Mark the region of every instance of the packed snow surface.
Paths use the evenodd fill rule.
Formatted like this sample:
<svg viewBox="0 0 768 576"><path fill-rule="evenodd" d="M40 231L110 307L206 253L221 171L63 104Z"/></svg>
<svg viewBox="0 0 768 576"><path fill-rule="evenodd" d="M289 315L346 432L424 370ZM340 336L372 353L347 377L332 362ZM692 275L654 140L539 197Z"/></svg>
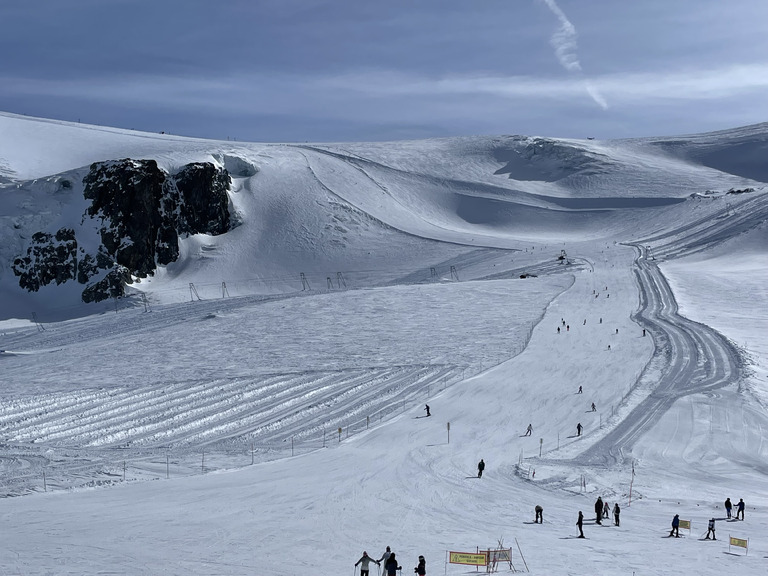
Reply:
<svg viewBox="0 0 768 576"><path fill-rule="evenodd" d="M429 574L475 574L475 567L446 563L447 553L511 546L513 569L534 574L764 574L768 560L768 369L768 285L765 174L759 163L768 129L765 125L672 139L581 141L512 136L365 144L277 145L203 141L0 114L0 486L3 492L2 574L347 574L364 550L377 560L390 545L407 575L424 554ZM183 239L181 259L132 286L125 301L86 306L66 284L29 294L19 290L9 264L33 232L79 223L83 208L81 180L92 161L152 157L168 171L191 161L213 161L233 174L231 202L240 226L221 236ZM622 508L619 527L610 517L597 526L593 506L598 496ZM726 519L725 498L746 503L744 521ZM668 536L673 515L692 522L679 539ZM578 511L584 511L586 540L576 538ZM717 540L702 540L710 518L715 518ZM543 524L533 524L535 505L543 506ZM729 536L748 541L748 549L730 544Z"/></svg>

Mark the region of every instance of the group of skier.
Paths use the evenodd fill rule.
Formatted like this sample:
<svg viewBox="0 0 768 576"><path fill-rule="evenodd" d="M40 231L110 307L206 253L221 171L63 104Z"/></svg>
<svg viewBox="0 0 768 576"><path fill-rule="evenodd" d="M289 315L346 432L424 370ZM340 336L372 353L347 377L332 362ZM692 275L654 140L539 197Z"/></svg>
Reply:
<svg viewBox="0 0 768 576"><path fill-rule="evenodd" d="M396 576L398 570L403 568L399 566L395 553L391 551L391 547L387 546L385 551L381 557L377 560L372 558L364 551L362 557L355 563L355 567L360 566L360 576L369 576L370 564L374 563L378 566L384 566L384 576ZM420 555L418 558L418 564L414 569L414 573L420 576L426 576L426 564L424 556Z"/></svg>
<svg viewBox="0 0 768 576"><path fill-rule="evenodd" d="M744 520L745 502L740 498L737 508L736 516L732 518L732 510L733 506L729 497L725 499L724 506L726 512L727 520ZM679 532L680 519L678 514L675 514L672 521L669 537L680 537ZM708 522L708 527L706 535L703 539L707 540L711 539L716 540L715 534L716 530L715 526L716 518L712 517Z"/></svg>

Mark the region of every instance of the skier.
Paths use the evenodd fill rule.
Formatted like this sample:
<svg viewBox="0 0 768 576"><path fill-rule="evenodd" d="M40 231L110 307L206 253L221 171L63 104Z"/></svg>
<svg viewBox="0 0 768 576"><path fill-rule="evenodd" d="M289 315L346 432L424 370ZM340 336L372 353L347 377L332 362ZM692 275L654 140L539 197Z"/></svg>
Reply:
<svg viewBox="0 0 768 576"><path fill-rule="evenodd" d="M595 520L596 524L602 524L601 520L603 511L603 503L602 499L599 495L595 503L594 508L596 516Z"/></svg>
<svg viewBox="0 0 768 576"><path fill-rule="evenodd" d="M677 514L676 513L672 521L672 528L669 534L669 537L672 537L673 535L677 538L679 538L679 515Z"/></svg>
<svg viewBox="0 0 768 576"><path fill-rule="evenodd" d="M543 507L539 505L535 505L535 522L533 523L543 523Z"/></svg>
<svg viewBox="0 0 768 576"><path fill-rule="evenodd" d="M557 334L560 334L560 327L557 327Z"/></svg>
<svg viewBox="0 0 768 576"><path fill-rule="evenodd" d="M431 416L429 404L425 405L426 416L428 417Z"/></svg>
<svg viewBox="0 0 768 576"><path fill-rule="evenodd" d="M738 505L737 503L737 509L736 518L738 521L740 514L742 522L744 519L745 504L743 500L743 499L740 498Z"/></svg>
<svg viewBox="0 0 768 576"><path fill-rule="evenodd" d="M360 572L360 576L369 576L369 566L370 562L374 562L378 565L380 565L379 561L375 560L368 556L366 551L364 551L362 556L355 564L355 566L361 565Z"/></svg>
<svg viewBox="0 0 768 576"><path fill-rule="evenodd" d="M710 532L712 535L712 539L716 541L715 532L715 518L711 518L708 523L708 530L705 539L710 539Z"/></svg>
<svg viewBox="0 0 768 576"><path fill-rule="evenodd" d="M731 498L727 498L724 503L724 506L727 514L727 518L730 519L731 518L732 506L730 499Z"/></svg>
<svg viewBox="0 0 768 576"><path fill-rule="evenodd" d="M581 384L578 389L578 392L576 393L581 394L583 392Z"/></svg>
<svg viewBox="0 0 768 576"><path fill-rule="evenodd" d="M414 573L415 573L420 576L422 576L426 575L425 560L424 556L420 555L419 557L419 561L418 565L414 569Z"/></svg>
<svg viewBox="0 0 768 576"><path fill-rule="evenodd" d="M581 436L581 433L583 428L580 422L579 424L578 422L577 427L577 436Z"/></svg>
<svg viewBox="0 0 768 576"><path fill-rule="evenodd" d="M620 526L620 507L618 503L615 503L613 510L615 524L616 526Z"/></svg>
<svg viewBox="0 0 768 576"><path fill-rule="evenodd" d="M392 554L390 546L387 546L385 551L382 556L377 562L380 565L384 564L385 568L386 566L387 561Z"/></svg>
<svg viewBox="0 0 768 576"><path fill-rule="evenodd" d="M569 333L569 327L570 329L569 325L566 325L566 329Z"/></svg>
<svg viewBox="0 0 768 576"><path fill-rule="evenodd" d="M478 478L481 478L485 467L485 464L483 459L481 459L477 466L478 470Z"/></svg>
<svg viewBox="0 0 768 576"><path fill-rule="evenodd" d="M603 510L602 517L606 519L610 517L610 508L609 503L605 500Z"/></svg>
<svg viewBox="0 0 768 576"><path fill-rule="evenodd" d="M591 411L594 412L596 411L596 406L594 402L591 405Z"/></svg>
<svg viewBox="0 0 768 576"><path fill-rule="evenodd" d="M532 424L529 423L526 430L525 436L530 436L532 433Z"/></svg>
<svg viewBox="0 0 768 576"><path fill-rule="evenodd" d="M579 535L578 538L585 538L582 527L583 523L583 515L582 511L579 511L578 518L576 525L577 525L579 531Z"/></svg>
<svg viewBox="0 0 768 576"><path fill-rule="evenodd" d="M394 552L392 552L388 558L385 564L385 570L386 576L396 576L397 570L401 570L403 568L398 565Z"/></svg>
<svg viewBox="0 0 768 576"><path fill-rule="evenodd" d="M643 329L642 334L643 332L643 337L647 336L646 335L646 329Z"/></svg>

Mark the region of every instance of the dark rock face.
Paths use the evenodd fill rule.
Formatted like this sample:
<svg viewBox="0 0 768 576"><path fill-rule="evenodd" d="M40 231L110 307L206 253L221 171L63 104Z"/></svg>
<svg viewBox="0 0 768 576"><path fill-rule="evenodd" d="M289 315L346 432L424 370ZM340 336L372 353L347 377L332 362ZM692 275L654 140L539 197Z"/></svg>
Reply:
<svg viewBox="0 0 768 576"><path fill-rule="evenodd" d="M154 273L157 266L172 263L179 257L179 236L200 233L215 235L222 234L231 229L228 190L231 181L228 172L209 163L186 164L175 176L170 176L152 160L123 160L94 163L83 181L85 198L92 201L84 216L101 221L99 232L101 243L95 256L80 250L80 262L74 229L61 229L55 235L39 232L34 235L26 255L15 258L13 269L22 288L33 291L54 281L58 284L71 280L86 284L97 275L103 274L101 279L87 286L82 295L84 302L94 302L124 295L124 287L135 277L142 278Z"/></svg>
<svg viewBox="0 0 768 576"><path fill-rule="evenodd" d="M184 166L174 177L182 200L179 227L179 232L188 234L201 233L216 235L225 233L229 228L230 216L228 208L229 200L227 194L231 181L230 177L225 169L217 169L212 163L194 163Z"/></svg>
<svg viewBox="0 0 768 576"><path fill-rule="evenodd" d="M42 232L35 233L32 237L32 244L27 250L26 256L18 257L13 261L12 268L15 274L19 278L19 286L33 292L39 291L40 287L54 282L59 285L76 277L77 269L77 244L74 229L62 228L54 235Z"/></svg>

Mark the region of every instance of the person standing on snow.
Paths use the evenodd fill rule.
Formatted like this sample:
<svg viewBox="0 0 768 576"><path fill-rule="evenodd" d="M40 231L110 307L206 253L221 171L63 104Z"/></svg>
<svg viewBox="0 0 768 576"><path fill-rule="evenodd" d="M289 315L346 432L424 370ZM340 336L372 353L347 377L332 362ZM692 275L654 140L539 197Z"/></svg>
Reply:
<svg viewBox="0 0 768 576"><path fill-rule="evenodd" d="M618 503L615 503L613 510L615 525L618 526L620 525L620 507Z"/></svg>
<svg viewBox="0 0 768 576"><path fill-rule="evenodd" d="M731 517L732 509L732 505L730 499L731 498L727 498L724 503L724 506L727 514L727 518L730 519Z"/></svg>
<svg viewBox="0 0 768 576"><path fill-rule="evenodd" d="M596 411L596 406L594 402L591 405L591 411L594 412Z"/></svg>
<svg viewBox="0 0 768 576"><path fill-rule="evenodd" d="M582 511L579 511L576 525L577 525L579 531L579 535L578 538L585 538L582 527L583 523L583 515Z"/></svg>
<svg viewBox="0 0 768 576"><path fill-rule="evenodd" d="M415 573L420 576L426 576L425 560L424 556L420 555L419 557L419 561L418 565L414 569L414 573Z"/></svg>
<svg viewBox="0 0 768 576"><path fill-rule="evenodd" d="M425 406L426 415L427 417L431 416L430 410L430 406L428 404L426 405Z"/></svg>
<svg viewBox="0 0 768 576"><path fill-rule="evenodd" d="M595 503L594 508L596 516L596 521L595 519L596 524L603 524L601 523L603 508L603 504L602 500L599 495Z"/></svg>
<svg viewBox="0 0 768 576"><path fill-rule="evenodd" d="M581 433L583 428L580 422L579 424L578 422L577 427L577 436L581 436Z"/></svg>
<svg viewBox="0 0 768 576"><path fill-rule="evenodd" d="M401 570L403 568L398 565L394 552L392 552L388 558L385 564L385 570L386 576L396 576L397 570Z"/></svg>
<svg viewBox="0 0 768 576"><path fill-rule="evenodd" d="M737 508L736 519L738 520L740 515L742 522L744 519L745 504L743 500L743 499L740 498L738 505L737 503Z"/></svg>
<svg viewBox="0 0 768 576"><path fill-rule="evenodd" d="M602 515L603 518L606 519L610 517L610 508L609 503L605 500Z"/></svg>
<svg viewBox="0 0 768 576"><path fill-rule="evenodd" d="M478 470L478 478L481 478L485 467L485 464L483 459L481 459L477 466Z"/></svg>
<svg viewBox="0 0 768 576"><path fill-rule="evenodd" d="M716 541L715 532L715 519L711 518L708 523L708 530L705 539L710 539L710 532L712 535L712 539Z"/></svg>
<svg viewBox="0 0 768 576"><path fill-rule="evenodd" d="M535 522L533 523L543 523L543 507L540 505L536 505L535 508Z"/></svg>
<svg viewBox="0 0 768 576"><path fill-rule="evenodd" d="M381 566L383 562L383 564L385 567L387 561L391 555L392 554L390 546L387 546L385 551L382 556L377 562Z"/></svg>
<svg viewBox="0 0 768 576"><path fill-rule="evenodd" d="M368 556L366 551L364 551L362 556L355 564L355 566L361 565L360 572L361 576L369 576L369 563L374 562L378 565L380 564L379 561L375 560Z"/></svg>
<svg viewBox="0 0 768 576"><path fill-rule="evenodd" d="M674 536L673 535L677 538L679 538L679 515L675 514L673 519L672 522L672 528L669 534L670 537Z"/></svg>

